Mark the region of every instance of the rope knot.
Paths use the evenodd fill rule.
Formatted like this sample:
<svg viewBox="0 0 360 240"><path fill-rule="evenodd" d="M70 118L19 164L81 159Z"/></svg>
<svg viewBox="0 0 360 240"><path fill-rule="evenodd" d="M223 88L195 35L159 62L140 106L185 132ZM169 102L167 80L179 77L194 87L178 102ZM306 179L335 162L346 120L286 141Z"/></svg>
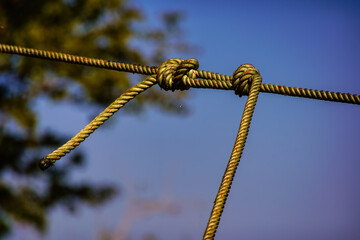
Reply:
<svg viewBox="0 0 360 240"><path fill-rule="evenodd" d="M191 87L184 85L184 81L190 71L198 69L199 65L198 61L193 58L186 60L175 58L166 61L160 66L157 75L157 80L159 85L162 89L169 90L187 90Z"/></svg>
<svg viewBox="0 0 360 240"><path fill-rule="evenodd" d="M240 97L243 95L248 95L251 87L251 85L255 77L260 76L259 72L253 65L249 64L242 64L233 74L232 84L235 91L235 94L239 95Z"/></svg>

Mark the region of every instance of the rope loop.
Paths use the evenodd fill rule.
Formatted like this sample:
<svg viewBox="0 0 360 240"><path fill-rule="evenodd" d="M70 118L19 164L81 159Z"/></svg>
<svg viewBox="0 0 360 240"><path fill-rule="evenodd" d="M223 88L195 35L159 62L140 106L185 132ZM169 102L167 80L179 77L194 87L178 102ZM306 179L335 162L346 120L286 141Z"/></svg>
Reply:
<svg viewBox="0 0 360 240"><path fill-rule="evenodd" d="M240 97L244 95L248 95L251 87L251 85L255 77L260 76L259 72L253 65L249 64L242 64L233 74L232 84L235 91L235 94L239 95Z"/></svg>
<svg viewBox="0 0 360 240"><path fill-rule="evenodd" d="M188 90L191 86L186 86L183 82L183 77L187 76L191 70L196 70L199 66L198 60L192 58L185 60L177 58L173 58L166 61L160 66L157 75L157 81L160 87L165 90Z"/></svg>

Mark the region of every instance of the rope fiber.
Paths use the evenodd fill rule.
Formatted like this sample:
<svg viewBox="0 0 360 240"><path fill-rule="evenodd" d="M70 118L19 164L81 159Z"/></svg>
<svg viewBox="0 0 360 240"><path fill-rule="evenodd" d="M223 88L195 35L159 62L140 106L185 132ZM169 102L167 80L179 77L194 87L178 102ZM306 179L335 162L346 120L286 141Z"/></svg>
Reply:
<svg viewBox="0 0 360 240"><path fill-rule="evenodd" d="M235 94L240 96L248 95L240 125L234 146L217 194L203 238L204 239L214 239L227 198L245 145L252 117L258 97L259 92L270 93L329 101L360 105L360 97L356 94L333 92L299 88L270 84L262 84L262 78L258 70L250 64L243 64L234 72L233 76L224 75L202 70L198 70L199 64L197 60L193 58L186 60L176 58L165 61L160 67L154 66L153 67L122 63L61 53L57 52L47 51L4 44L0 44L0 52L4 53L21 55L68 63L77 64L126 72L142 74L150 76L143 81L130 88L120 96L70 140L60 147L40 160L39 166L43 171L52 166L58 160L74 149L116 112L136 96L157 83L163 90L187 90L191 88L205 88L229 90L234 90Z"/></svg>
<svg viewBox="0 0 360 240"><path fill-rule="evenodd" d="M0 43L0 52L4 53L21 55L68 63L77 64L126 72L148 75L157 74L159 67L155 66L150 67L141 65L123 63L79 56L57 52L40 50L31 48L25 48L18 46L9 45ZM354 104L360 104L360 96L354 94L314 90L270 84L262 84L259 92L262 92L308 98L329 101L340 102ZM188 72L189 76L184 75L181 79L184 85L193 88L207 88L229 90L234 90L233 81L233 76L224 75L207 71L193 69ZM243 89L245 91L236 93L240 96L248 95L247 89Z"/></svg>

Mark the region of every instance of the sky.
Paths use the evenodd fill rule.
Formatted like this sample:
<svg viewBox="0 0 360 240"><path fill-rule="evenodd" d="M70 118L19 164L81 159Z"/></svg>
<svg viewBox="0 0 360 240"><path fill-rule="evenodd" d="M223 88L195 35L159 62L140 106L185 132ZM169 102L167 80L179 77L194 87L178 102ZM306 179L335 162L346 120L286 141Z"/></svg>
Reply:
<svg viewBox="0 0 360 240"><path fill-rule="evenodd" d="M240 98L231 91L204 89L189 89L189 98L182 103L190 108L190 114L185 116L171 115L151 108L139 116L127 115L121 110L113 116L112 124L99 129L77 148L86 153L88 160L87 167L74 172L73 180L84 180L96 183L111 183L119 186L120 194L103 206L94 208L83 206L74 216L59 208L51 212L49 231L42 239L95 239L102 230L120 231L131 221L127 231L131 239L142 239L151 233L160 239L201 239L203 235L218 188L232 149L239 126L246 98ZM359 123L360 109L358 105L330 102L264 93L260 93L251 124L247 141L216 235L216 239L321 239L360 239L360 173ZM201 47L201 51L174 55L170 52L168 58L197 58L200 65L199 69L230 75L243 63L253 64L260 72L265 83L356 94L360 94L360 1L354 1L172 1L156 1L134 0L132 4L143 9L151 24L156 24L160 13L167 10L179 10L186 14L182 24L184 40ZM58 106L48 102L40 102L37 107L40 123L43 128L61 129L65 134L74 135L89 122L88 112L75 106L65 105ZM131 199L143 200L149 203L160 203L159 211L131 220L125 217L132 211L140 214L141 205L131 204ZM9 239L39 239L30 229L23 228Z"/></svg>

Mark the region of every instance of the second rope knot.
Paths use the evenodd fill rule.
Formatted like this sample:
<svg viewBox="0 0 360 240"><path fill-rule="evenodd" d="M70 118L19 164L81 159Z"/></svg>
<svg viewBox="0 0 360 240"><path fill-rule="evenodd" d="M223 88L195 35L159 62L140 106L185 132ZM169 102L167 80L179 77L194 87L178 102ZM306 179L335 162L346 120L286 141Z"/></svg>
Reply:
<svg viewBox="0 0 360 240"><path fill-rule="evenodd" d="M183 82L183 78L187 77L188 73L192 70L198 69L199 65L198 61L196 59L192 58L185 60L177 58L173 58L166 61L160 66L157 75L157 80L159 85L162 89L169 90L187 90L191 87L185 85Z"/></svg>
<svg viewBox="0 0 360 240"><path fill-rule="evenodd" d="M243 95L248 95L251 87L252 82L254 81L255 77L260 76L259 72L253 65L249 64L242 64L233 74L233 78L232 82L235 93L241 97Z"/></svg>

